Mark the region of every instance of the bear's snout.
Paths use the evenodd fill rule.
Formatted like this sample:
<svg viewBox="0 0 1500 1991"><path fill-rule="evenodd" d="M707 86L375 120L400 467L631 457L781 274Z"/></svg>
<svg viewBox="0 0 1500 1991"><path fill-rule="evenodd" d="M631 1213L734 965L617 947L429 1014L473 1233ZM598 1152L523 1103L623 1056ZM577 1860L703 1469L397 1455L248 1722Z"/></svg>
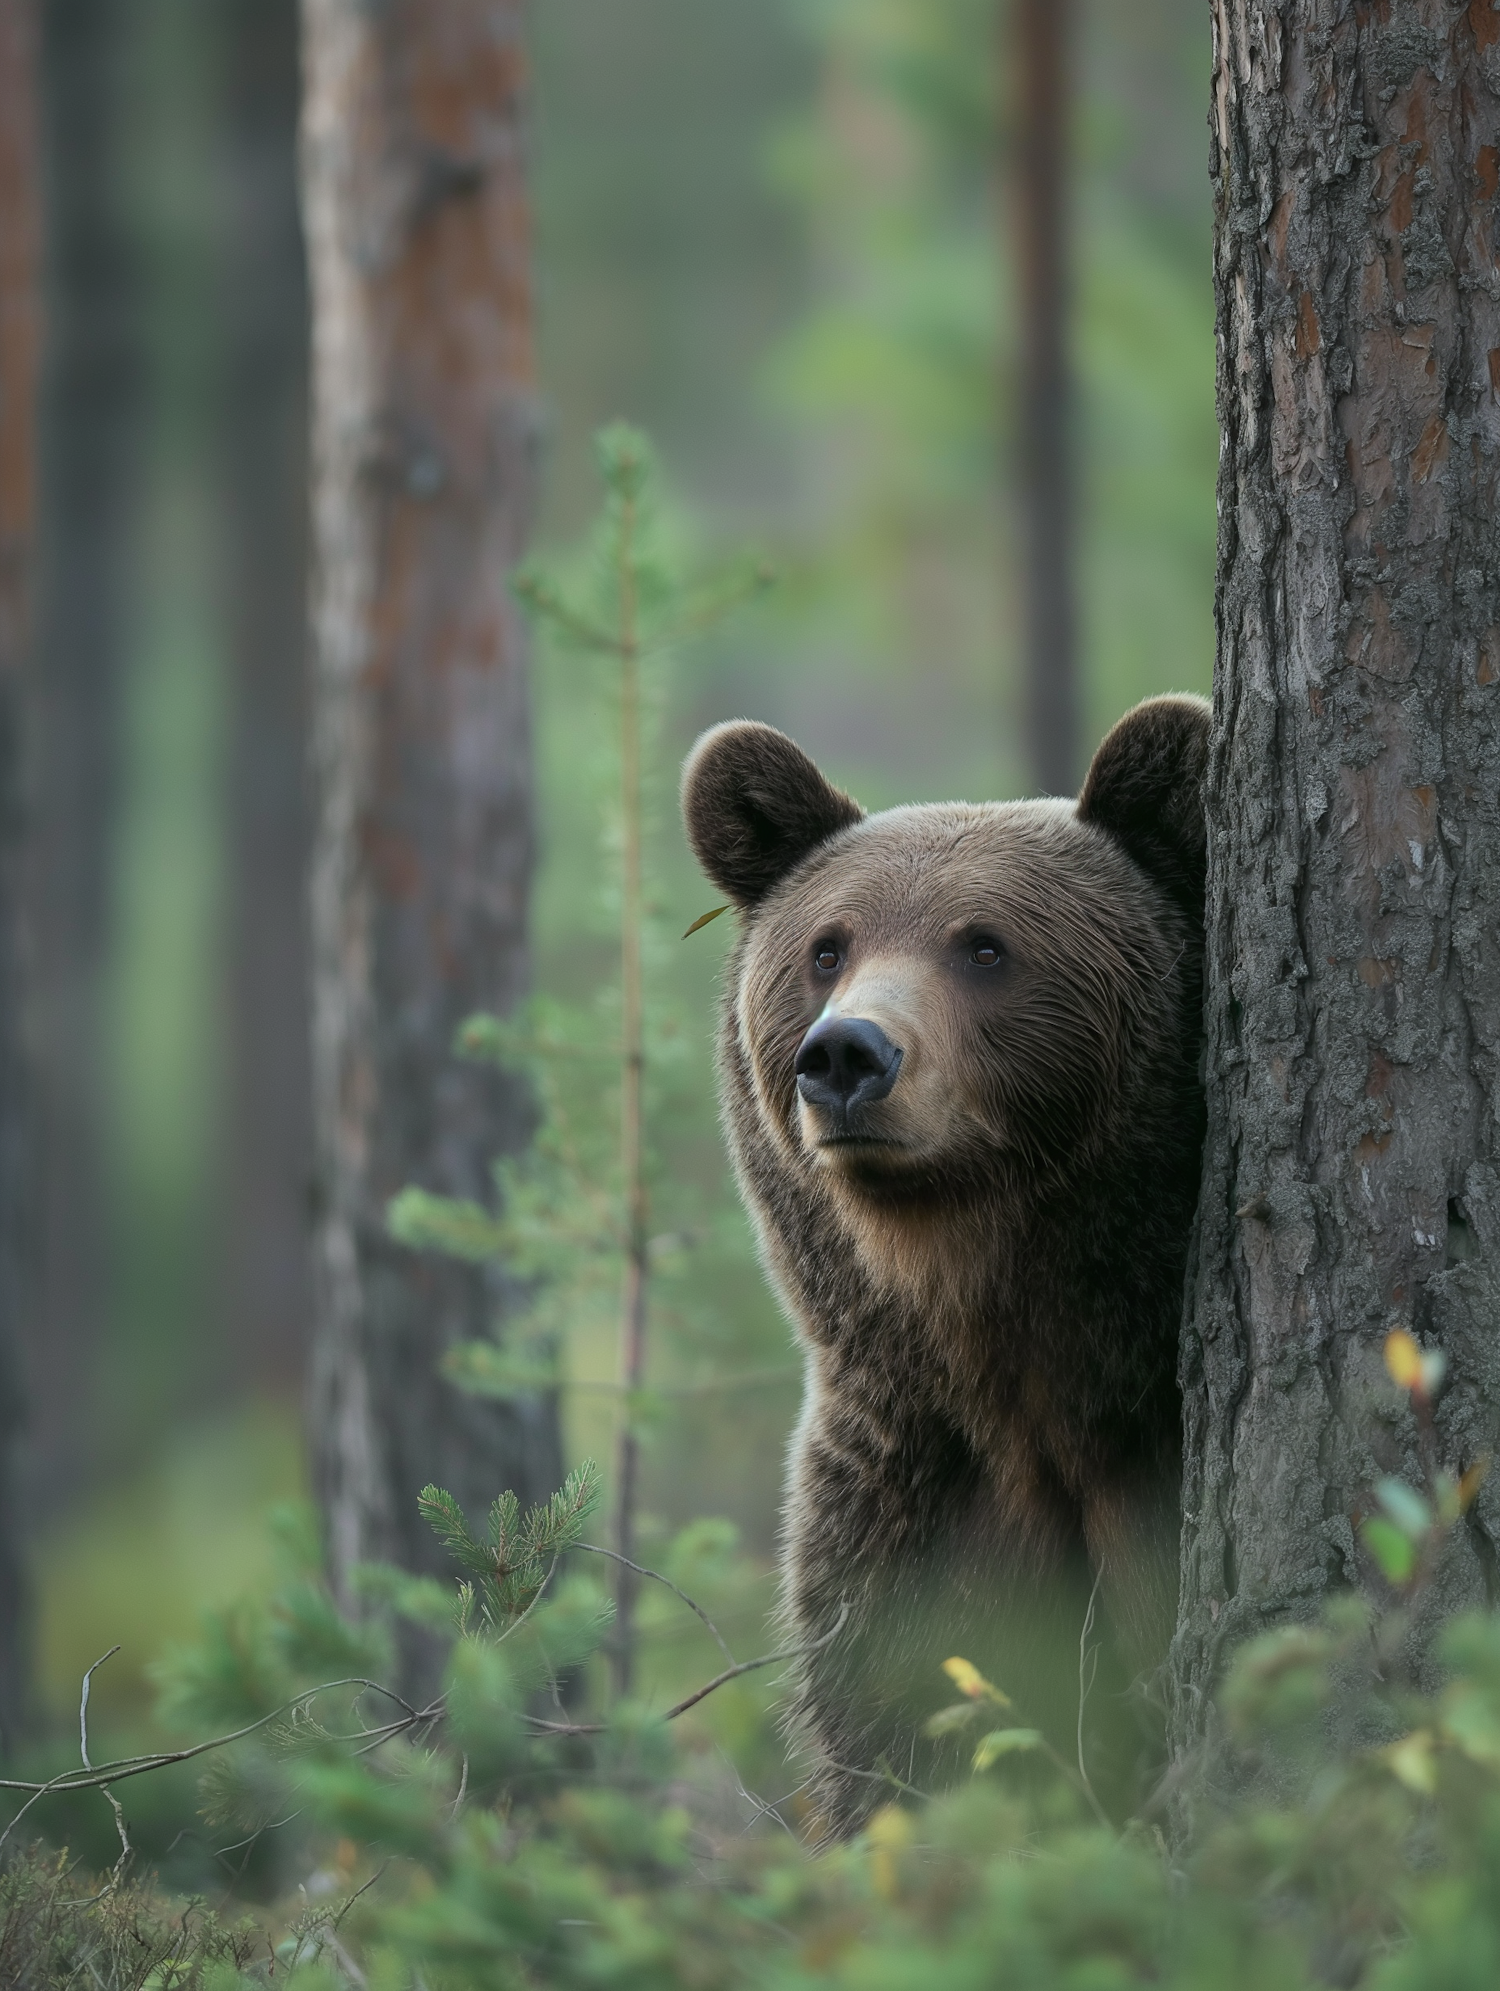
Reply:
<svg viewBox="0 0 1500 1991"><path fill-rule="evenodd" d="M875 1022L863 1018L825 1017L813 1025L801 1042L794 1065L798 1093L807 1104L833 1115L841 1131L846 1131L849 1113L886 1098L896 1081L903 1054Z"/></svg>

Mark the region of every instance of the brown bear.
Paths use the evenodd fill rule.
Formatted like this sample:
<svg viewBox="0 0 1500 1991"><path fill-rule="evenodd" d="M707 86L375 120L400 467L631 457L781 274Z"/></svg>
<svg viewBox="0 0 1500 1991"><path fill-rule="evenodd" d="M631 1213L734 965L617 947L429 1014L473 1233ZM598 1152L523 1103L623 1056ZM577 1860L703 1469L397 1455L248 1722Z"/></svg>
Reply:
<svg viewBox="0 0 1500 1991"><path fill-rule="evenodd" d="M958 1745L924 1737L925 1718L953 1695L940 1670L946 1657L966 1656L1014 1698L1008 1722L1037 1725L1073 1757L1082 1619L1096 1586L1118 1660L1110 1692L1163 1655L1175 1607L1180 1486L1179 1320L1204 1121L1200 1077L1207 704L1172 696L1138 705L1101 744L1078 800L919 805L868 816L777 729L741 720L702 736L683 771L683 817L698 862L741 914L724 1000L720 1054L723 1115L766 1267L805 1344L807 1390L791 1451L784 1523L785 1605L801 1658L793 1718L814 1749L816 1806L832 1830L849 1830L894 1787L942 1777Z"/></svg>

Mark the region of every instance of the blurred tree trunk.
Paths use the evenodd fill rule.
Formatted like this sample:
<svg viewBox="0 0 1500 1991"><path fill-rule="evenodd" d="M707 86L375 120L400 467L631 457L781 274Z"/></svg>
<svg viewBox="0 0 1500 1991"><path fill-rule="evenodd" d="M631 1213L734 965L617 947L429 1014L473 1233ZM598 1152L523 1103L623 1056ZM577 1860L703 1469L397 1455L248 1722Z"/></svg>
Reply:
<svg viewBox="0 0 1500 1991"><path fill-rule="evenodd" d="M227 618L232 667L230 914L231 1158L224 1317L238 1382L282 1394L303 1376L311 1307L308 1198L312 1167L306 922L307 298L296 184L296 143L300 82L298 0L228 0L220 21L228 201L223 294L226 353L219 446L226 531Z"/></svg>
<svg viewBox="0 0 1500 1991"><path fill-rule="evenodd" d="M1045 793L1072 794L1080 777L1076 609L1074 597L1074 526L1073 423L1069 355L1070 0L1015 0L1017 118L1016 209L1022 348L1019 412L1028 746L1033 779Z"/></svg>
<svg viewBox="0 0 1500 1991"><path fill-rule="evenodd" d="M494 1275L394 1248L385 1231L386 1200L407 1182L466 1197L488 1195L490 1158L525 1142L530 1116L520 1087L452 1060L454 1027L476 1007L509 1009L527 985L527 914L532 848L528 695L523 632L506 586L532 515L537 434L523 144L521 0L304 0L304 207L313 298L314 482L313 746L317 789L313 871L314 1087L318 1180L311 1412L317 1476L336 1581L361 1557L390 1556L410 1567L443 1566L414 1505L422 1482L436 1479L473 1509L508 1485L536 1500L560 1477L556 1403L496 1404L463 1397L436 1372L446 1346L485 1333L504 1296Z"/></svg>
<svg viewBox="0 0 1500 1991"><path fill-rule="evenodd" d="M1177 1746L1188 1747L1209 1727L1208 1698L1228 1643L1280 1619L1309 1615L1332 1589L1380 1586L1353 1524L1378 1474L1420 1478L1412 1417L1382 1374L1382 1338L1397 1325L1447 1353L1451 1379L1436 1416L1442 1463L1456 1470L1500 1448L1500 594L1500 286L1496 283L1500 129L1500 9L1490 0L1418 0L1400 7L1262 1L1216 11L1214 104L1220 454L1218 639L1207 946L1209 1131L1184 1361L1187 1426L1183 1591L1173 1679ZM1500 1600L1500 1474L1493 1473L1443 1564L1412 1638L1418 1664L1436 1613Z"/></svg>
<svg viewBox="0 0 1500 1991"><path fill-rule="evenodd" d="M12 1751L25 1714L28 1624L20 1467L26 1413L22 1366L22 1314L28 1295L26 1199L29 1107L24 1044L25 944L23 762L26 702L30 692L31 588L35 525L35 413L40 325L39 131L36 104L36 20L34 0L0 0L0 1757Z"/></svg>
<svg viewBox="0 0 1500 1991"><path fill-rule="evenodd" d="M29 882L37 1116L31 1165L35 1180L37 1288L27 1321L35 1501L46 1507L73 1496L88 1480L98 1431L93 1391L106 1286L106 1236L103 1206L102 996L108 955L111 836L116 804L121 679L125 652L131 530L138 503L143 377L133 264L125 221L120 135L123 63L136 20L122 0L49 0L39 9L43 148L45 341L41 382L36 661L36 753L29 786L34 814Z"/></svg>

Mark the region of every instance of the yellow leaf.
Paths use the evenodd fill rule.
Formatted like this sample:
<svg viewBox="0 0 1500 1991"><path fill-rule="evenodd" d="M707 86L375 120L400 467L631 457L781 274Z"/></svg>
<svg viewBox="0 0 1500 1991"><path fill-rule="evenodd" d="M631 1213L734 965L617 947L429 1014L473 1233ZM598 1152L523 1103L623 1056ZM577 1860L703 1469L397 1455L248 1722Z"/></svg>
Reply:
<svg viewBox="0 0 1500 1991"><path fill-rule="evenodd" d="M910 1842L914 1830L909 1816L897 1805L887 1805L875 1813L866 1829L866 1837L871 1847L871 1869L874 1888L882 1900L892 1901L900 1894L898 1856Z"/></svg>
<svg viewBox="0 0 1500 1991"><path fill-rule="evenodd" d="M943 1663L943 1669L959 1691L971 1700L987 1700L998 1706L1007 1707L1011 1705L1009 1697L991 1683L968 1661L961 1657L951 1657Z"/></svg>
<svg viewBox="0 0 1500 1991"><path fill-rule="evenodd" d="M1410 1391L1423 1388L1423 1359L1420 1347L1411 1335L1403 1330L1397 1329L1387 1335L1384 1345L1385 1366L1393 1381L1399 1386Z"/></svg>
<svg viewBox="0 0 1500 1991"><path fill-rule="evenodd" d="M1379 1757L1402 1783L1419 1795L1430 1796L1435 1791L1437 1778L1432 1731L1420 1729L1378 1752Z"/></svg>
<svg viewBox="0 0 1500 1991"><path fill-rule="evenodd" d="M899 1851L909 1844L913 1834L913 1825L909 1814L897 1804L888 1804L874 1814L866 1829L866 1836L872 1845L895 1851Z"/></svg>
<svg viewBox="0 0 1500 1991"><path fill-rule="evenodd" d="M1476 1496L1487 1474L1490 1462L1487 1456L1477 1461L1466 1470L1459 1481L1457 1492L1460 1512L1466 1511Z"/></svg>
<svg viewBox="0 0 1500 1991"><path fill-rule="evenodd" d="M695 919L685 931L681 938L686 939L728 910L729 906L725 904L721 904Z"/></svg>

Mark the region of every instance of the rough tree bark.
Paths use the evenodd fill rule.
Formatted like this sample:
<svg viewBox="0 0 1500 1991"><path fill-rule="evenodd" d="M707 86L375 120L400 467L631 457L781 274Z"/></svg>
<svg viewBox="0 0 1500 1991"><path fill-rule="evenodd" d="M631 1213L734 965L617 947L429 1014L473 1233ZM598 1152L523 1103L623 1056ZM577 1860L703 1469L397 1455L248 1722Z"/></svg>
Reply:
<svg viewBox="0 0 1500 1991"><path fill-rule="evenodd" d="M527 683L522 630L506 586L532 511L537 431L522 142L523 64L520 0L304 0L304 206L314 306L314 754L317 785L313 889L315 1139L322 1206L316 1232L311 1434L335 1580L371 1554L430 1568L437 1554L414 1508L421 1483L435 1478L472 1509L509 1485L527 1500L551 1491L561 1475L556 1402L497 1404L464 1398L436 1374L445 1346L483 1333L504 1295L497 1277L395 1248L385 1236L385 1203L404 1184L484 1198L491 1156L518 1147L530 1130L521 1089L452 1060L454 1026L476 1007L509 1008L527 982L526 916L532 849Z"/></svg>
<svg viewBox="0 0 1500 1991"><path fill-rule="evenodd" d="M39 10L44 212L43 284L46 330L41 379L34 762L28 787L32 812L29 886L34 998L29 1017L36 1062L35 1183L37 1285L26 1319L32 1413L30 1497L41 1507L71 1499L87 1484L98 1449L97 1407L91 1398L108 1277L103 1186L102 998L109 945L110 845L118 786L119 709L127 639L131 531L138 500L144 373L135 264L125 218L121 144L124 66L137 18L120 0L49 0Z"/></svg>
<svg viewBox="0 0 1500 1991"><path fill-rule="evenodd" d="M295 167L300 84L298 0L230 0L220 8L228 201L223 294L226 358L219 451L226 532L226 585L233 693L230 823L231 1164L224 1311L236 1380L276 1394L295 1388L303 1376L311 1310L308 1195L312 1166L308 1055L306 724L307 302Z"/></svg>
<svg viewBox="0 0 1500 1991"><path fill-rule="evenodd" d="M1207 948L1209 1133L1184 1356L1187 1452L1182 1607L1172 1673L1177 1746L1199 1739L1226 1644L1279 1618L1308 1615L1331 1588L1378 1585L1353 1523L1379 1473L1417 1474L1413 1423L1381 1373L1382 1338L1395 1325L1446 1351L1452 1377L1436 1415L1441 1453L1452 1468L1500 1451L1500 817L1500 7L1484 0L1216 0L1213 104L1221 529ZM1434 1613L1497 1599L1500 1474L1492 1474L1440 1574L1412 1650L1419 1669Z"/></svg>
<svg viewBox="0 0 1500 1991"><path fill-rule="evenodd" d="M39 132L36 111L36 20L34 0L0 0L0 1757L12 1752L21 1729L26 1703L27 1614L20 1449L24 1434L21 1323L27 1290L26 1139L29 1106L23 1036L24 942L24 725L30 681L31 585L35 514L35 412L40 324Z"/></svg>
<svg viewBox="0 0 1500 1991"><path fill-rule="evenodd" d="M1080 779L1076 615L1074 595L1074 490L1068 325L1070 0L1018 0L1015 8L1017 123L1015 208L1022 329L1022 364L1019 384L1020 484L1023 530L1027 735L1032 777L1044 792L1071 795Z"/></svg>

